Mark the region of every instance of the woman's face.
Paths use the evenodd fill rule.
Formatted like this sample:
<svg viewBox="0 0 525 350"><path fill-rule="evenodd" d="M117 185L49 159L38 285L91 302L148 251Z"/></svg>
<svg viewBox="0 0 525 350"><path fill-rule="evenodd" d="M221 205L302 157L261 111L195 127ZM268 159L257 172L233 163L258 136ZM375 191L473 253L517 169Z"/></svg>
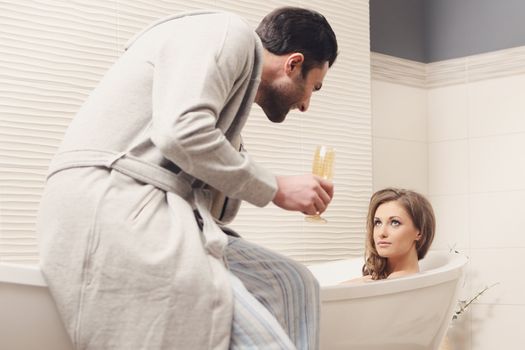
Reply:
<svg viewBox="0 0 525 350"><path fill-rule="evenodd" d="M419 238L419 231L416 229L410 216L398 201L391 201L382 204L377 208L374 217L374 223L373 236L376 249L379 255L386 258L401 258L412 252L417 255L415 243Z"/></svg>

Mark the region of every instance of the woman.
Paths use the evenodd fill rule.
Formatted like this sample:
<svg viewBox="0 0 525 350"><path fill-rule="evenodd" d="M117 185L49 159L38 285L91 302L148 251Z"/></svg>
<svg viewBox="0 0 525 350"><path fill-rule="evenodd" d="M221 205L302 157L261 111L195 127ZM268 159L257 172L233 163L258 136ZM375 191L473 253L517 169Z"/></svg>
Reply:
<svg viewBox="0 0 525 350"><path fill-rule="evenodd" d="M435 231L435 219L432 207L428 200L420 194L409 190L390 188L386 188L373 194L370 201L367 222L367 232L365 256L365 263L363 267L363 277L350 282L386 279L400 277L419 272L419 266L418 261L425 256L433 240Z"/></svg>

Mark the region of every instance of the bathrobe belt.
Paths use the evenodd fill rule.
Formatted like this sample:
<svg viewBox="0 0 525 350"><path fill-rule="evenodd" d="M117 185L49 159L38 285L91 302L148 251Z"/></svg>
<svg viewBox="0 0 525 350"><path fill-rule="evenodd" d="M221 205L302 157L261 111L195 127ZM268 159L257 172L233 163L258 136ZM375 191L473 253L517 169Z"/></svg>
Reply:
<svg viewBox="0 0 525 350"><path fill-rule="evenodd" d="M210 207L212 200L210 190L192 187L193 177L183 172L176 173L152 163L147 162L126 152L119 152L100 150L76 150L57 153L52 160L47 178L60 171L71 168L84 167L103 167L115 170L142 182L149 184L167 192L168 200L170 196L177 195L185 199L198 213L202 219L202 231L205 250L219 260L223 260L223 254L227 241L227 237L215 221L210 211Z"/></svg>

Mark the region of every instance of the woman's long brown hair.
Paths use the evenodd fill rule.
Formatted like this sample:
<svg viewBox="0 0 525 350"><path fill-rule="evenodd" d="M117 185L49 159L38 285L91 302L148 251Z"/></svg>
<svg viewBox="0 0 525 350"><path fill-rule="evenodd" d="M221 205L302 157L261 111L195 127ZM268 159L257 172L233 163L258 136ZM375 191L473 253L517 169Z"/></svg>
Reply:
<svg viewBox="0 0 525 350"><path fill-rule="evenodd" d="M388 277L387 264L387 258L381 257L376 250L373 234L374 230L374 219L377 208L382 204L393 201L397 201L407 212L410 216L416 229L420 231L421 237L416 243L416 249L419 261L425 256L433 240L435 231L435 216L431 205L427 199L422 195L416 192L404 189L390 188L386 188L373 194L370 201L367 219L367 232L365 254L365 263L362 270L364 276L370 275L373 280L383 279Z"/></svg>

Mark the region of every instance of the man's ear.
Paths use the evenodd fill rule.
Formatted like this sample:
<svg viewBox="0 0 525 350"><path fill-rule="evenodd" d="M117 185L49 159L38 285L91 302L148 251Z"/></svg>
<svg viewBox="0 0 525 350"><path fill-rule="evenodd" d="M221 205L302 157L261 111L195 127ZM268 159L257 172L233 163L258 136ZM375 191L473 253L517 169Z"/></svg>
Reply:
<svg viewBox="0 0 525 350"><path fill-rule="evenodd" d="M304 55L301 53L296 53L289 54L285 62L285 71L287 75L296 74L301 71L303 62L304 62Z"/></svg>

